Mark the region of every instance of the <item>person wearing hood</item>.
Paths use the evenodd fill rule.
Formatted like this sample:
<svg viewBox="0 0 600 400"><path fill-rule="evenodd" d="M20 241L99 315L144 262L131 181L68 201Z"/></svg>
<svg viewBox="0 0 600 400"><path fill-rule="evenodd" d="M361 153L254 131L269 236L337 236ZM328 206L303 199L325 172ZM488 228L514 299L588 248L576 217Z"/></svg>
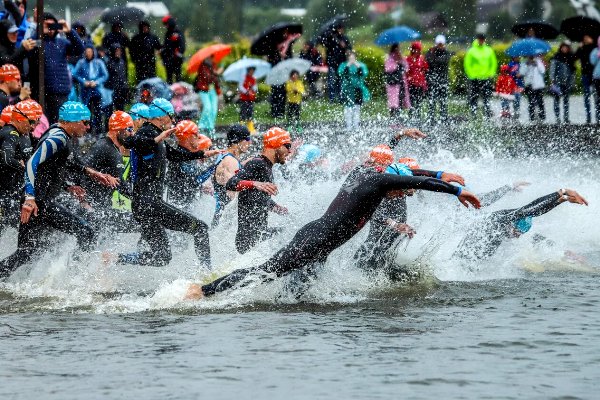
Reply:
<svg viewBox="0 0 600 400"><path fill-rule="evenodd" d="M519 72L523 77L525 88L525 94L528 99L528 108L530 120L535 122L536 118L536 107L538 110L538 118L542 121L544 121L546 116L543 96L545 87L545 77L546 67L541 56L529 56L525 62L521 64Z"/></svg>
<svg viewBox="0 0 600 400"><path fill-rule="evenodd" d="M16 46L19 47L25 37L30 25L28 19L26 8L26 0L4 0L3 2L5 10L0 12L0 20L6 20L10 22L10 25L14 25L17 27L16 34Z"/></svg>
<svg viewBox="0 0 600 400"><path fill-rule="evenodd" d="M109 78L106 82L104 86L113 91L113 109L123 111L129 96L129 88L127 76L127 66L122 57L123 49L120 44L114 43L111 48L109 56L106 65Z"/></svg>
<svg viewBox="0 0 600 400"><path fill-rule="evenodd" d="M63 103L67 101L72 85L71 75L68 68L67 57L84 53L84 45L76 31L70 28L65 20L57 20L51 13L44 13L42 17L44 21L43 39L45 66L44 74L45 78L45 112L51 124L56 123L58 119L59 109ZM39 53L37 47L29 53L29 78L32 90L32 98L36 99L39 95L38 90L39 85L38 76L38 64ZM32 39L38 39L35 34ZM58 25L62 28L57 29Z"/></svg>
<svg viewBox="0 0 600 400"><path fill-rule="evenodd" d="M127 55L125 49L130 47L130 40L126 32L123 31L123 24L120 22L114 22L111 27L111 31L104 36L102 40L102 46L108 53L114 43L119 43L123 50L121 56L125 62L125 65L127 65L128 61Z"/></svg>
<svg viewBox="0 0 600 400"><path fill-rule="evenodd" d="M73 72L74 79L80 83L81 91L81 96L82 102L91 110L92 114L91 126L93 134L98 134L102 131L101 126L101 105L102 101L101 90L109 77L107 69L103 61L97 58L93 46L87 46L84 53L84 58L78 61Z"/></svg>
<svg viewBox="0 0 600 400"><path fill-rule="evenodd" d="M198 123L199 127L204 131L208 132L209 135L213 135L215 131L215 126L218 113L218 97L221 93L219 82L219 74L222 73L222 69L215 66L214 58L211 56L204 60L198 70L197 75L194 81L194 87L198 94L202 105L202 111Z"/></svg>
<svg viewBox="0 0 600 400"><path fill-rule="evenodd" d="M464 59L464 70L470 82L469 105L472 116L475 117L477 110L479 97L482 98L485 116L491 117L490 100L493 90L493 79L495 76L498 68L498 64L495 52L490 46L486 44L486 36L480 33L467 52Z"/></svg>
<svg viewBox="0 0 600 400"><path fill-rule="evenodd" d="M370 100L370 94L366 85L365 79L368 74L368 68L364 63L357 61L356 54L352 51L348 51L348 61L342 63L338 69L338 74L341 79L341 96L344 106L344 114L347 131L358 131L360 127L360 118L361 106Z"/></svg>
<svg viewBox="0 0 600 400"><path fill-rule="evenodd" d="M161 20L166 27L165 38L161 54L167 75L167 81L170 85L175 82L181 81L181 70L186 47L186 43L184 35L177 27L176 21L174 17L168 15Z"/></svg>
<svg viewBox="0 0 600 400"><path fill-rule="evenodd" d="M78 21L73 23L72 28L76 31L83 43L84 47L91 46L95 46L85 26L80 22ZM78 61L84 57L83 53L78 55L70 56L68 58L68 62L74 66Z"/></svg>
<svg viewBox="0 0 600 400"><path fill-rule="evenodd" d="M135 67L136 75L136 80L138 83L146 79L151 78L156 76L156 61L155 52L160 50L162 46L157 36L151 33L150 29L150 25L148 21L141 21L139 24L139 33L132 38L129 49Z"/></svg>
<svg viewBox="0 0 600 400"><path fill-rule="evenodd" d="M35 48L36 43L35 40L29 39L22 41L21 46L17 46L18 28L8 20L2 20L0 23L0 65L7 64L12 64L16 66L23 75L23 62L27 56L29 51Z"/></svg>
<svg viewBox="0 0 600 400"><path fill-rule="evenodd" d="M596 119L596 123L600 125L600 36L598 39L598 47L593 49L590 53L589 58L591 64L594 68L592 74L593 84L595 88L596 96L595 103Z"/></svg>
<svg viewBox="0 0 600 400"><path fill-rule="evenodd" d="M561 123L560 114L560 99L562 96L563 102L563 113L564 123L569 123L569 102L570 92L574 81L575 71L575 64L576 58L574 54L571 50L571 43L567 41L561 43L558 51L553 57L550 64L550 69L549 73L551 82L550 91L553 95L554 99L554 111L557 123Z"/></svg>
<svg viewBox="0 0 600 400"><path fill-rule="evenodd" d="M436 107L439 111L439 120L445 122L448 117L448 99L449 77L449 67L450 59L454 54L446 49L446 36L439 34L435 39L435 46L429 49L425 55L425 59L429 65L429 69L427 75L427 83L429 90L430 119L435 119Z"/></svg>
<svg viewBox="0 0 600 400"><path fill-rule="evenodd" d="M426 95L428 89L426 75L429 67L425 59L422 55L422 44L420 41L416 41L411 43L409 56L407 58L408 67L407 78L411 107L410 112L412 117L416 116L418 120L420 118L421 110L421 105Z"/></svg>
<svg viewBox="0 0 600 400"><path fill-rule="evenodd" d="M594 67L590 62L590 54L595 48L594 39L589 35L584 35L580 46L575 53L576 58L580 61L581 69L581 79L586 117L586 123L590 124L592 122L591 101L593 82L592 76Z"/></svg>
<svg viewBox="0 0 600 400"><path fill-rule="evenodd" d="M401 52L397 43L391 46L390 51L385 60L384 66L385 74L387 100L387 104L391 118L398 118L401 105L409 106L408 95L405 75L408 69L408 64Z"/></svg>

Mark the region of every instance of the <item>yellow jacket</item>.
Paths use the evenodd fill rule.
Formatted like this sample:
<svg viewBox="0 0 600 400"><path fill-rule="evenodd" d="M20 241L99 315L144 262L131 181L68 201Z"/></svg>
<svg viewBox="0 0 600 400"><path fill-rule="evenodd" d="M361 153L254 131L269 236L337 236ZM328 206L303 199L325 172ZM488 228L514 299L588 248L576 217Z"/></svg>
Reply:
<svg viewBox="0 0 600 400"><path fill-rule="evenodd" d="M286 83L287 103L300 104L302 101L302 96L305 92L304 86L302 81L299 79L295 81L289 80Z"/></svg>

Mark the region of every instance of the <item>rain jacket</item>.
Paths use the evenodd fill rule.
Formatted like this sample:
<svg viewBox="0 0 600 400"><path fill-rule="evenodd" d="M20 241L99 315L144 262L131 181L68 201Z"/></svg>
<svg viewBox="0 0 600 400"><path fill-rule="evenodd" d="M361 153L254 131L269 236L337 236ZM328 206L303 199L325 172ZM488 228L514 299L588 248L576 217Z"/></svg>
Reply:
<svg viewBox="0 0 600 400"><path fill-rule="evenodd" d="M600 79L600 47L598 47L591 51L590 56L589 55L590 62L594 67L592 75L593 79Z"/></svg>
<svg viewBox="0 0 600 400"><path fill-rule="evenodd" d="M407 75L407 81L410 87L417 87L422 89L427 90L427 85L426 74L429 68L428 64L423 56L411 56L413 55L407 57L408 68Z"/></svg>
<svg viewBox="0 0 600 400"><path fill-rule="evenodd" d="M535 65L531 65L526 62L522 63L520 69L520 74L523 75L525 86L530 88L534 90L545 89L545 82L544 75L546 71L546 68L543 62L540 58L535 58Z"/></svg>
<svg viewBox="0 0 600 400"><path fill-rule="evenodd" d="M365 64L357 61L357 65L348 65L347 62L343 62L338 69L338 74L341 79L341 93L344 104L347 106L359 105L370 100L370 93L365 83L365 79L368 74L368 70Z"/></svg>
<svg viewBox="0 0 600 400"><path fill-rule="evenodd" d="M493 49L488 44L480 45L477 39L475 40L467 52L464 59L464 69L467 76L470 80L487 80L495 77L498 66L496 55Z"/></svg>
<svg viewBox="0 0 600 400"><path fill-rule="evenodd" d="M94 97L101 97L101 90L104 84L107 80L109 78L107 69L103 61L97 58L94 52L94 57L90 60L84 57L84 58L78 61L73 72L73 77L81 84L81 96L83 104L89 104L90 99ZM85 87L85 81L95 81L97 85L96 87Z"/></svg>

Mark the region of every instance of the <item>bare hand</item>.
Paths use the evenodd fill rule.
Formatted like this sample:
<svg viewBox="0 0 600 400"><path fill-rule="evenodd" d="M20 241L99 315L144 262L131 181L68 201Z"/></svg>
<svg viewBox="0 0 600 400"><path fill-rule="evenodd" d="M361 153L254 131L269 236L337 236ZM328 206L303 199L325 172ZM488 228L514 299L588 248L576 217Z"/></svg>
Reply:
<svg viewBox="0 0 600 400"><path fill-rule="evenodd" d="M119 183L119 179L107 174L101 173L92 169L88 169L88 176L93 180L102 185L113 188L117 187Z"/></svg>
<svg viewBox="0 0 600 400"><path fill-rule="evenodd" d="M186 300L198 300L203 299L204 295L202 291L202 287L198 284L190 284L190 285L184 298Z"/></svg>
<svg viewBox="0 0 600 400"><path fill-rule="evenodd" d="M94 81L90 81L90 85L89 86L93 88L95 88L97 85L98 84Z"/></svg>
<svg viewBox="0 0 600 400"><path fill-rule="evenodd" d="M466 207L468 208L472 206L477 209L480 209L481 206L480 201L475 195L463 189L461 193L458 197L459 201Z"/></svg>
<svg viewBox="0 0 600 400"><path fill-rule="evenodd" d="M21 45L26 51L30 51L36 47L36 41L32 39L26 39L21 42Z"/></svg>
<svg viewBox="0 0 600 400"><path fill-rule="evenodd" d="M517 192L521 192L524 188L530 185L530 182L522 181L518 181L513 183L513 190Z"/></svg>
<svg viewBox="0 0 600 400"><path fill-rule="evenodd" d="M254 188L257 190L262 191L272 196L277 195L278 191L278 189L276 185L272 183L268 182L259 182L255 181L254 184Z"/></svg>
<svg viewBox="0 0 600 400"><path fill-rule="evenodd" d="M27 199L22 206L21 211L21 223L26 224L28 223L30 219L32 214L35 216L38 216L38 212L39 210L37 205L34 199Z"/></svg>
<svg viewBox="0 0 600 400"><path fill-rule="evenodd" d="M570 189L565 189L565 194L563 195L568 197L565 200L571 203L583 205L588 205L588 204L587 200L574 190Z"/></svg>
<svg viewBox="0 0 600 400"><path fill-rule="evenodd" d="M85 189L80 186L76 185L72 185L74 186L68 186L67 191L71 194L81 203L85 201L86 192Z"/></svg>
<svg viewBox="0 0 600 400"><path fill-rule="evenodd" d="M176 131L176 127L174 127L164 131L153 140L157 143L159 143L163 141Z"/></svg>
<svg viewBox="0 0 600 400"><path fill-rule="evenodd" d="M398 139L403 136L417 140L426 138L428 136L427 135L418 129L414 128L407 128L402 131L397 137L397 139Z"/></svg>
<svg viewBox="0 0 600 400"><path fill-rule="evenodd" d="M206 158L213 157L213 156L225 153L228 150L222 149L217 149L213 150L208 150L204 151L204 157Z"/></svg>
<svg viewBox="0 0 600 400"><path fill-rule="evenodd" d="M66 33L70 31L70 28L66 21L67 20L62 19L57 22L63 26L63 27L61 31L62 32Z"/></svg>
<svg viewBox="0 0 600 400"><path fill-rule="evenodd" d="M457 183L461 185L461 186L465 186L465 182L464 178L460 175L448 172L443 172L441 176L441 180L448 183Z"/></svg>
<svg viewBox="0 0 600 400"><path fill-rule="evenodd" d="M398 223L392 228L398 233L407 235L411 240L417 232L409 225L404 223Z"/></svg>
<svg viewBox="0 0 600 400"><path fill-rule="evenodd" d="M31 94L31 89L27 87L23 86L24 87L21 87L19 98L21 101L30 98Z"/></svg>
<svg viewBox="0 0 600 400"><path fill-rule="evenodd" d="M275 205L272 210L275 213L279 215L288 215L289 213L288 209L286 207L279 205Z"/></svg>

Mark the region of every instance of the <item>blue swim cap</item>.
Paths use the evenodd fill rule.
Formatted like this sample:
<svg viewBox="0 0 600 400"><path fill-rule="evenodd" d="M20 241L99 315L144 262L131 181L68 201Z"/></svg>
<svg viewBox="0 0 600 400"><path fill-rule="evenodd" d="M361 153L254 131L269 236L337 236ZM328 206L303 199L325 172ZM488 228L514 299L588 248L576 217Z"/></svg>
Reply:
<svg viewBox="0 0 600 400"><path fill-rule="evenodd" d="M303 163L313 163L317 161L322 155L321 149L317 146L313 144L305 144L299 147L299 153L303 159Z"/></svg>
<svg viewBox="0 0 600 400"><path fill-rule="evenodd" d="M137 103L133 105L132 105L129 112L134 121L142 118L145 119L149 119L149 108L146 104L142 103Z"/></svg>
<svg viewBox="0 0 600 400"><path fill-rule="evenodd" d="M163 98L157 98L152 101L152 103L148 106L149 110L149 119L155 118L159 118L165 116L171 116L175 114L173 105L167 100Z"/></svg>
<svg viewBox="0 0 600 400"><path fill-rule="evenodd" d="M68 101L63 103L59 110L59 114L58 119L61 121L70 122L89 121L91 118L91 113L88 107L83 104L79 102L72 101Z"/></svg>
<svg viewBox="0 0 600 400"><path fill-rule="evenodd" d="M525 233L529 231L531 229L532 225L532 218L531 216L527 216L527 217L519 219L514 223L515 228L521 233Z"/></svg>
<svg viewBox="0 0 600 400"><path fill-rule="evenodd" d="M399 163L395 163L390 165L389 165L385 171L386 173L391 174L402 176L413 176L412 170L409 167L404 164Z"/></svg>

